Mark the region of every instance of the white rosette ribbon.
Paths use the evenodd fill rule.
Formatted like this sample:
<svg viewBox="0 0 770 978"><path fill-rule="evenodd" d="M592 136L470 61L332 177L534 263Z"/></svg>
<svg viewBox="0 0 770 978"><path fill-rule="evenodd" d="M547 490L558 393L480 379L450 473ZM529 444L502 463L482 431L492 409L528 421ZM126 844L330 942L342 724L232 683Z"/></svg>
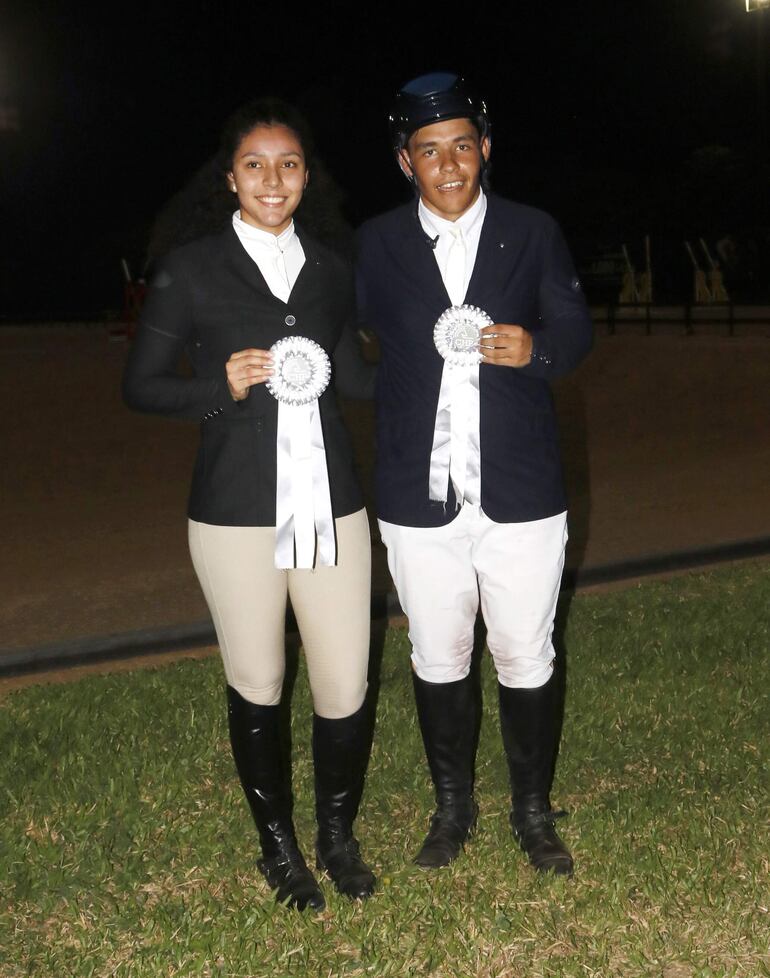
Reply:
<svg viewBox="0 0 770 978"><path fill-rule="evenodd" d="M311 568L316 565L330 566L336 563L336 545L325 450L318 398L328 386L331 370L329 358L321 346L306 337L291 336L279 340L269 349L273 359L273 374L266 383L267 389L278 401L276 488L276 533L275 566L279 568Z"/></svg>
<svg viewBox="0 0 770 978"><path fill-rule="evenodd" d="M429 496L430 500L446 502L450 478L453 485L458 506L463 505L467 483L472 480L480 487L479 390L479 364L483 356L479 351L480 329L493 323L489 315L476 306L462 305L449 307L439 318L434 328L434 343L444 362L438 401L430 463Z"/></svg>

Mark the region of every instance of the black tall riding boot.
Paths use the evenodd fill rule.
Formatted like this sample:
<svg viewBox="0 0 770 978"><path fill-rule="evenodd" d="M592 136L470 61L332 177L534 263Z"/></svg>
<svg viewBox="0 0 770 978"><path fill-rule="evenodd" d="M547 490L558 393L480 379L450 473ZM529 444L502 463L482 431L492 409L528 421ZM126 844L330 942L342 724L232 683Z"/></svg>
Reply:
<svg viewBox="0 0 770 978"><path fill-rule="evenodd" d="M316 846L317 867L327 871L339 892L354 899L364 899L373 893L376 881L373 873L361 858L358 843L353 833L353 824L358 812L371 745L371 726L368 707L365 703L356 713L342 719L329 719L313 714L313 750L318 831Z"/></svg>
<svg viewBox="0 0 770 978"><path fill-rule="evenodd" d="M498 683L501 732L509 766L512 794L511 826L515 837L537 871L566 875L572 875L574 860L554 829L554 821L567 813L552 810L549 797L555 761L559 726L557 688L553 675L544 686L533 689L508 688Z"/></svg>
<svg viewBox="0 0 770 978"><path fill-rule="evenodd" d="M317 882L308 868L298 846L292 821L290 790L282 755L279 731L279 707L255 705L246 700L233 688L227 686L229 731L236 767L260 837L263 858L257 861L257 866L276 893L276 899L300 910L310 907L315 910L322 910L326 904Z"/></svg>
<svg viewBox="0 0 770 978"><path fill-rule="evenodd" d="M473 784L478 706L471 677L445 684L430 683L421 679L413 671L413 679L419 723L436 796L437 808L431 819L429 832L413 862L425 868L437 868L448 865L459 855L467 838L476 825L478 807L473 797Z"/></svg>

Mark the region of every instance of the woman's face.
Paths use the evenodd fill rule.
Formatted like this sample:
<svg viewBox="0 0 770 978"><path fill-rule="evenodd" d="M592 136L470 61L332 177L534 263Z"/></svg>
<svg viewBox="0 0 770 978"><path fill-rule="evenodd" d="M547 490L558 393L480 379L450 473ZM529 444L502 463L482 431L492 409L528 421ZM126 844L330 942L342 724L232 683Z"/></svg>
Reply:
<svg viewBox="0 0 770 978"><path fill-rule="evenodd" d="M308 178L302 147L296 135L284 125L259 125L243 138L234 155L231 170L227 175L230 189L237 193L241 219L254 227L278 235L290 225L293 214L301 200Z"/></svg>

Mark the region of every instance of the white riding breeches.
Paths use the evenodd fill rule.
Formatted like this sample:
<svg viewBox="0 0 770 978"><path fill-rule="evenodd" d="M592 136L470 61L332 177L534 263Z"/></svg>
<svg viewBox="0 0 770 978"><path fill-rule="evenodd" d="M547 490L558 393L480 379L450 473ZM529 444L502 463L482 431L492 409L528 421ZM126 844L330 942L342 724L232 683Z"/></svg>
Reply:
<svg viewBox="0 0 770 978"><path fill-rule="evenodd" d="M448 683L464 678L470 670L476 616L480 601L490 649L501 685L513 688L534 688L544 685L552 675L554 655L552 636L567 539L566 512L545 519L520 523L494 523L479 507L466 503L452 522L437 528L414 528L379 521L381 536L387 548L389 568L403 609L408 617L413 666L419 678L432 683Z"/></svg>

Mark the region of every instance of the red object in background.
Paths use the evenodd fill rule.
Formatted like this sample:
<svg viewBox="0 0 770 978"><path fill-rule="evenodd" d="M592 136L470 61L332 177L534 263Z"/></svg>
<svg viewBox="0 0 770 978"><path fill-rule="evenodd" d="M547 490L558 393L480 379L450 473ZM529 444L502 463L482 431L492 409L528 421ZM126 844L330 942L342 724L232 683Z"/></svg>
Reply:
<svg viewBox="0 0 770 978"><path fill-rule="evenodd" d="M121 317L127 338L131 339L134 335L146 292L146 282L141 278L135 281L127 281L124 286L124 305Z"/></svg>
<svg viewBox="0 0 770 978"><path fill-rule="evenodd" d="M124 295L123 306L120 316L120 325L110 329L110 339L126 339L131 340L134 336L146 293L146 284L143 278L133 280L128 263L125 259L120 259L124 278Z"/></svg>

